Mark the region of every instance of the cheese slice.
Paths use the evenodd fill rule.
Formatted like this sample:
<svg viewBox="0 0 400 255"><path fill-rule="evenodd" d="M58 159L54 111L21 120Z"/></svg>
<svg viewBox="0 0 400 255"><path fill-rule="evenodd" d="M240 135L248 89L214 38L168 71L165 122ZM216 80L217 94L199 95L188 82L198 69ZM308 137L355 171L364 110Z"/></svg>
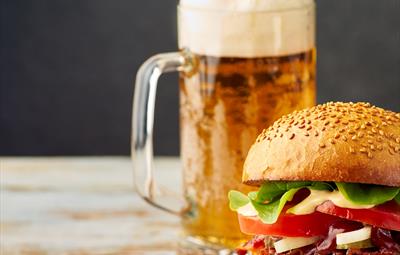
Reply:
<svg viewBox="0 0 400 255"><path fill-rule="evenodd" d="M336 243L337 245L341 245L353 243L362 241L367 240L371 238L371 227L369 226L367 226L361 229L349 232L341 233L337 234L336 237Z"/></svg>
<svg viewBox="0 0 400 255"><path fill-rule="evenodd" d="M320 239L320 237L288 237L280 240L274 243L274 247L277 253L280 253L306 246L314 243Z"/></svg>
<svg viewBox="0 0 400 255"><path fill-rule="evenodd" d="M356 209L368 209L373 207L376 205L362 205L356 204L348 200L338 191L314 190L310 190L310 195L298 204L291 208L286 211L296 215L303 215L310 214L314 212L317 206L327 201L331 201L335 205L339 207L345 208ZM254 207L250 202L244 206L239 208L237 211L241 215L249 217L253 216L257 216L258 214Z"/></svg>
<svg viewBox="0 0 400 255"><path fill-rule="evenodd" d="M328 200L330 201L338 207L354 209L368 209L373 207L376 205L362 205L356 204L348 200L338 191L315 190L311 190L310 195L298 204L291 208L286 211L296 215L301 215L310 214L314 212L317 206Z"/></svg>

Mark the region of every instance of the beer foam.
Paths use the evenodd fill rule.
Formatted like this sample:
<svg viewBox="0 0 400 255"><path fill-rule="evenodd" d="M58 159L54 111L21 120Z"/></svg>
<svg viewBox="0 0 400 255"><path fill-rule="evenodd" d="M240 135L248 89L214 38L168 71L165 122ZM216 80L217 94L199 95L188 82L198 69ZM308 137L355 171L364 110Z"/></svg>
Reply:
<svg viewBox="0 0 400 255"><path fill-rule="evenodd" d="M221 57L253 57L280 56L298 53L310 50L315 46L315 20L313 0L181 0L178 12L179 17L178 26L179 47L188 49L195 53Z"/></svg>
<svg viewBox="0 0 400 255"><path fill-rule="evenodd" d="M288 9L299 8L308 5L312 5L314 1L312 0L180 0L180 6L200 9L207 10L230 11L274 11Z"/></svg>

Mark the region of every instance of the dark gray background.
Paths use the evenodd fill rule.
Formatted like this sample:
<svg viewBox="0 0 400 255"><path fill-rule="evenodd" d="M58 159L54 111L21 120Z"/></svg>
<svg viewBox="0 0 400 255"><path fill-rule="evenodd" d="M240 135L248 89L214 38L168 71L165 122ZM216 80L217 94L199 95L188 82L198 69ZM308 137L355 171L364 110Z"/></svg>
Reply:
<svg viewBox="0 0 400 255"><path fill-rule="evenodd" d="M76 155L129 154L131 106L134 73L146 58L158 52L172 51L176 49L176 0L148 0L144 1L126 0L0 0L0 68L0 155ZM400 0L318 0L318 102L331 100L356 101L369 101L382 107L400 112ZM161 78L156 109L155 148L157 154L174 155L178 154L178 92L176 75L168 75Z"/></svg>

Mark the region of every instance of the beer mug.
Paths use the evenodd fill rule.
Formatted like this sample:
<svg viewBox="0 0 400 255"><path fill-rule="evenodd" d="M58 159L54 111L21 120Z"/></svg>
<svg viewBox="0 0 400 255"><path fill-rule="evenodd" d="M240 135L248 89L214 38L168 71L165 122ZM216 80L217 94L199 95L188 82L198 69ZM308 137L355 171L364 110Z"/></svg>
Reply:
<svg viewBox="0 0 400 255"><path fill-rule="evenodd" d="M132 154L134 165L136 188L146 201L157 207L181 217L183 232L187 239L199 244L233 247L244 238L239 229L236 215L229 209L227 195L229 190L234 189L246 192L250 189L241 184L241 175L243 163L249 149L259 133L284 114L314 105L316 100L315 76L316 62L315 37L315 4L313 0L202 0L181 0L178 6L178 39L180 51L160 54L152 57L141 66L137 74L134 100L133 119ZM162 73L180 71L180 135L183 184L182 204L180 208L170 205L167 199L159 199L157 192L159 188L154 181L152 137L157 80Z"/></svg>

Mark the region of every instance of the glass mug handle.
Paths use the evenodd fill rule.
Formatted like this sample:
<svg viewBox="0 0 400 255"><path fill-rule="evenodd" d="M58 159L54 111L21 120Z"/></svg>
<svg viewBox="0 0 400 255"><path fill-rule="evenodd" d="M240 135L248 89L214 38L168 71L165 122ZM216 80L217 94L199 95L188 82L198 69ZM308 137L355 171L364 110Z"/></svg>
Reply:
<svg viewBox="0 0 400 255"><path fill-rule="evenodd" d="M153 135L154 113L157 83L161 74L169 72L178 71L189 74L194 70L194 59L190 53L186 51L159 54L152 57L145 61L139 69L136 78L133 106L132 120L131 155L134 169L134 180L136 190L143 199L152 205L167 212L178 215L182 215L189 207L181 195L183 201L180 209L173 209L156 201L156 195L158 188L155 183L153 167Z"/></svg>

